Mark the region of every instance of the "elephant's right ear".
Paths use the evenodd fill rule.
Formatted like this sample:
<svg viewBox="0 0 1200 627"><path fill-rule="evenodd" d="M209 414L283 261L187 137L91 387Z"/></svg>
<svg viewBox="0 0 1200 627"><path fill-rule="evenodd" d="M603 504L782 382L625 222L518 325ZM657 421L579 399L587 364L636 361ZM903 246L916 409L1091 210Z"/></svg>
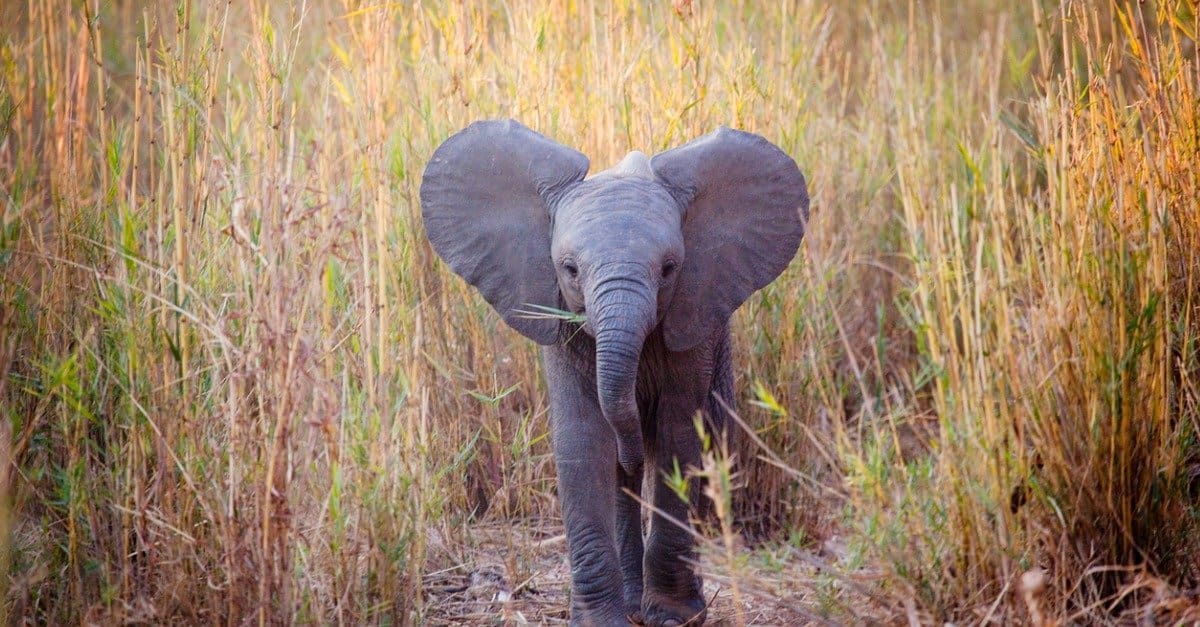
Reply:
<svg viewBox="0 0 1200 627"><path fill-rule="evenodd" d="M584 154L561 145L514 121L477 121L445 141L434 153L425 170L420 192L425 229L436 253L459 275L475 287L511 327L539 344L548 345L557 341L559 320L535 315L539 307L558 307L559 299L556 276L551 257L551 207L566 189L585 178L590 163Z"/></svg>

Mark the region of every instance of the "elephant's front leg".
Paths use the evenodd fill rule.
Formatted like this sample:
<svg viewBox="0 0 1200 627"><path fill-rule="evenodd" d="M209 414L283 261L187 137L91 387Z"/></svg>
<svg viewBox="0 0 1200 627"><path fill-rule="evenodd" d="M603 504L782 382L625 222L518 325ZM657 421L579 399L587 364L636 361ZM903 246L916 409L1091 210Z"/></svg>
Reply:
<svg viewBox="0 0 1200 627"><path fill-rule="evenodd" d="M604 418L585 374L577 370L569 355L560 354L556 347L548 347L543 354L551 405L551 436L557 470L558 491L566 529L571 571L571 624L594 626L627 625L620 565L617 549L616 510L618 467L614 432Z"/></svg>
<svg viewBox="0 0 1200 627"><path fill-rule="evenodd" d="M698 556L689 521L689 499L684 499L665 482L666 478L675 474L676 464L685 474L700 466L701 444L692 419L700 405L704 394L701 390L677 389L665 394L660 400L656 426L655 483L653 491L654 512L644 558L644 587L642 613L646 625L699 625L705 621L705 603L702 594L702 581L693 566ZM691 481L689 490L695 492L695 481Z"/></svg>

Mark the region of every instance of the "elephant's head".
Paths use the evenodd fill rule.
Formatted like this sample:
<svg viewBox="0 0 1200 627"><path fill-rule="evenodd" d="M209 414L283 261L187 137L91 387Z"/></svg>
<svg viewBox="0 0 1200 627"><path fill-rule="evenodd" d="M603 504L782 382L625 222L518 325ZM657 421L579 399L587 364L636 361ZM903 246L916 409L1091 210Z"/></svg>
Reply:
<svg viewBox="0 0 1200 627"><path fill-rule="evenodd" d="M713 335L750 294L768 284L787 266L800 244L809 205L804 178L791 158L760 136L723 127L688 144L649 158L633 152L615 168L585 180L589 163L583 154L554 142L514 121L481 121L451 137L436 150L424 174L421 197L425 227L435 250L455 272L475 286L511 327L544 346L560 341L560 319L543 315L547 309L568 309L586 316L585 330L596 339L597 392L602 411L616 432L620 462L627 472L641 466L643 451L634 388L644 338L659 325L669 351L688 351Z"/></svg>

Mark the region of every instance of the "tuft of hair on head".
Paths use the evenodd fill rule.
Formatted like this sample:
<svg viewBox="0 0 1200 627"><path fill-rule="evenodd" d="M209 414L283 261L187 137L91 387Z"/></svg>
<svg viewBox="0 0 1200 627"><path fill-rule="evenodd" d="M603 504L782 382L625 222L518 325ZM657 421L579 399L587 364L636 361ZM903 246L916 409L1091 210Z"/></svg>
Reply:
<svg viewBox="0 0 1200 627"><path fill-rule="evenodd" d="M613 169L613 173L621 175L632 176L636 176L642 178L653 178L653 172L651 168L649 159L646 154L636 150L628 153Z"/></svg>

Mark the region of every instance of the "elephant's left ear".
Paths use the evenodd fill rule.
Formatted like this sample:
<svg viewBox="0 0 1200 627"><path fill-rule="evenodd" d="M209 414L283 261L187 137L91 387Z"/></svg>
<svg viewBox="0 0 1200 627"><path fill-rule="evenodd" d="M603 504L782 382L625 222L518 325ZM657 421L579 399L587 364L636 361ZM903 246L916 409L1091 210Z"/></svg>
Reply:
<svg viewBox="0 0 1200 627"><path fill-rule="evenodd" d="M723 127L681 147L654 156L650 165L658 178L684 206L683 234L686 254L663 325L665 342L672 351L689 350L714 332L754 292L770 283L785 269L797 251L807 222L809 201L804 178L793 159L764 138L754 134Z"/></svg>

